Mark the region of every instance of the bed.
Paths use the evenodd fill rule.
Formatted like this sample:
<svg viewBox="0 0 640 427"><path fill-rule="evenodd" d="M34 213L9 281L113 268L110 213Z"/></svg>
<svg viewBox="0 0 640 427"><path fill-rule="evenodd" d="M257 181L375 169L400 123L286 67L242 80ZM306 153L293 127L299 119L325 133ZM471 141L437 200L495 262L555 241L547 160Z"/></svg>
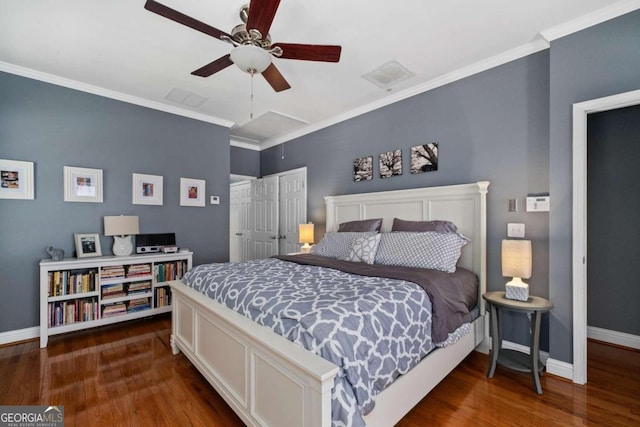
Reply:
<svg viewBox="0 0 640 427"><path fill-rule="evenodd" d="M181 350L248 426L331 426L331 390L339 370L338 366L310 352L178 281L171 282L173 296L171 345L175 355ZM470 325L471 332L450 346L433 350L407 373L399 378L377 396L374 409L363 418L368 426L389 426L396 423L472 351L480 345L486 346L487 328L482 296L486 289L486 198L488 181L469 184L385 192L326 197L327 231L336 231L339 223L374 218L383 218L382 231L389 231L394 216L409 220L448 220L456 224L459 231L471 240L463 249L457 265L475 273L479 280L478 295L479 315Z"/></svg>

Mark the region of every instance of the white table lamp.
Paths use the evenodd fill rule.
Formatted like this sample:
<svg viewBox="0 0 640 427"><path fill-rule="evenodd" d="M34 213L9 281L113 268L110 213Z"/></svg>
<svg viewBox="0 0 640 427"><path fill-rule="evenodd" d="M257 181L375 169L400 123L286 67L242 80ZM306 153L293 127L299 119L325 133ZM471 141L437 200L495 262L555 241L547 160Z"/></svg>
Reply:
<svg viewBox="0 0 640 427"><path fill-rule="evenodd" d="M299 224L299 243L303 243L301 250L302 253L309 253L311 249L310 244L314 244L314 224L310 223L306 224Z"/></svg>
<svg viewBox="0 0 640 427"><path fill-rule="evenodd" d="M530 240L502 240L502 275L506 277L512 277L512 280L506 284L505 298L522 301L527 301L529 296L529 289L528 284L522 281L522 278L527 279L531 277L532 267L532 249Z"/></svg>
<svg viewBox="0 0 640 427"><path fill-rule="evenodd" d="M117 256L124 256L131 255L133 251L133 245L131 239L131 235L139 234L139 220L138 216L127 216L122 215L118 216L104 216L104 228L105 236L114 236L114 243L112 249L113 254Z"/></svg>

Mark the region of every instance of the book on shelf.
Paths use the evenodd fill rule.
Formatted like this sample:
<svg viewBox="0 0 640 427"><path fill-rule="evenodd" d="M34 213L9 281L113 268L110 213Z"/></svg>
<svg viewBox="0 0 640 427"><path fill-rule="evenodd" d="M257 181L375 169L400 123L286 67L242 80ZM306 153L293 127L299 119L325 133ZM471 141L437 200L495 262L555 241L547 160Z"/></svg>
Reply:
<svg viewBox="0 0 640 427"><path fill-rule="evenodd" d="M114 303L104 305L102 309L102 317L105 318L125 314L127 313L127 308L125 302L120 302Z"/></svg>
<svg viewBox="0 0 640 427"><path fill-rule="evenodd" d="M129 302L127 310L129 313L141 311L146 310L151 308L151 306L149 298L138 298L140 299L136 299L129 301Z"/></svg>
<svg viewBox="0 0 640 427"><path fill-rule="evenodd" d="M146 276L151 275L151 265L149 264L135 264L127 267L127 270L126 277L131 277Z"/></svg>
<svg viewBox="0 0 640 427"><path fill-rule="evenodd" d="M127 289L127 294L130 295L140 293L145 293L150 292L151 288L151 281L143 281L141 282L136 282L128 284Z"/></svg>
<svg viewBox="0 0 640 427"><path fill-rule="evenodd" d="M180 260L178 261L174 261L162 263L155 264L154 269L154 276L157 283L168 281L181 279L187 271L188 262L185 260Z"/></svg>
<svg viewBox="0 0 640 427"><path fill-rule="evenodd" d="M95 269L82 271L75 270L51 271L47 273L48 281L48 295L52 297L91 292L95 291L97 270Z"/></svg>
<svg viewBox="0 0 640 427"><path fill-rule="evenodd" d="M125 271L124 266L120 265L115 266L106 266L101 268L100 277L102 279L106 279L125 278Z"/></svg>
<svg viewBox="0 0 640 427"><path fill-rule="evenodd" d="M48 323L50 327L93 320L97 320L98 302L96 297L92 297L90 298L83 298L72 300L54 302L48 303Z"/></svg>
<svg viewBox="0 0 640 427"><path fill-rule="evenodd" d="M160 287L156 288L155 299L155 304L156 308L161 307L167 306L171 304L171 290L167 287Z"/></svg>
<svg viewBox="0 0 640 427"><path fill-rule="evenodd" d="M126 296L124 285L121 283L102 285L102 299L108 299L122 297Z"/></svg>

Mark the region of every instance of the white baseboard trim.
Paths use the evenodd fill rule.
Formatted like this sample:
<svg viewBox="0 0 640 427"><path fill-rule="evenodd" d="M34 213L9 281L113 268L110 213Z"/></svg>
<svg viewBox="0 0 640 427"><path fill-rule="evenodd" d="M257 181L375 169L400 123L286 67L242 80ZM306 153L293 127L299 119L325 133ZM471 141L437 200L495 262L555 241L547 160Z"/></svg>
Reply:
<svg viewBox="0 0 640 427"><path fill-rule="evenodd" d="M40 336L40 327L34 327L17 330L0 333L0 345L9 344L16 342L37 338Z"/></svg>
<svg viewBox="0 0 640 427"><path fill-rule="evenodd" d="M587 337L593 339L613 344L640 350L640 336L630 334L596 327L591 326L587 326Z"/></svg>
<svg viewBox="0 0 640 427"><path fill-rule="evenodd" d="M572 381L574 377L573 372L573 365L569 363L549 358L546 364L546 372Z"/></svg>

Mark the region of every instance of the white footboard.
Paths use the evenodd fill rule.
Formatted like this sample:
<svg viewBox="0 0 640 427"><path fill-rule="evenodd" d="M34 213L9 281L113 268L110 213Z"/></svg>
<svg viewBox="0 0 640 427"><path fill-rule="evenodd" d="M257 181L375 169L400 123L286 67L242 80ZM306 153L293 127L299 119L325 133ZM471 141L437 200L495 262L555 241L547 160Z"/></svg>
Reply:
<svg viewBox="0 0 640 427"><path fill-rule="evenodd" d="M338 367L327 361L186 286L179 281L170 282L172 293L172 347L175 354L181 350L246 424L251 426L298 427L331 427L331 392Z"/></svg>

